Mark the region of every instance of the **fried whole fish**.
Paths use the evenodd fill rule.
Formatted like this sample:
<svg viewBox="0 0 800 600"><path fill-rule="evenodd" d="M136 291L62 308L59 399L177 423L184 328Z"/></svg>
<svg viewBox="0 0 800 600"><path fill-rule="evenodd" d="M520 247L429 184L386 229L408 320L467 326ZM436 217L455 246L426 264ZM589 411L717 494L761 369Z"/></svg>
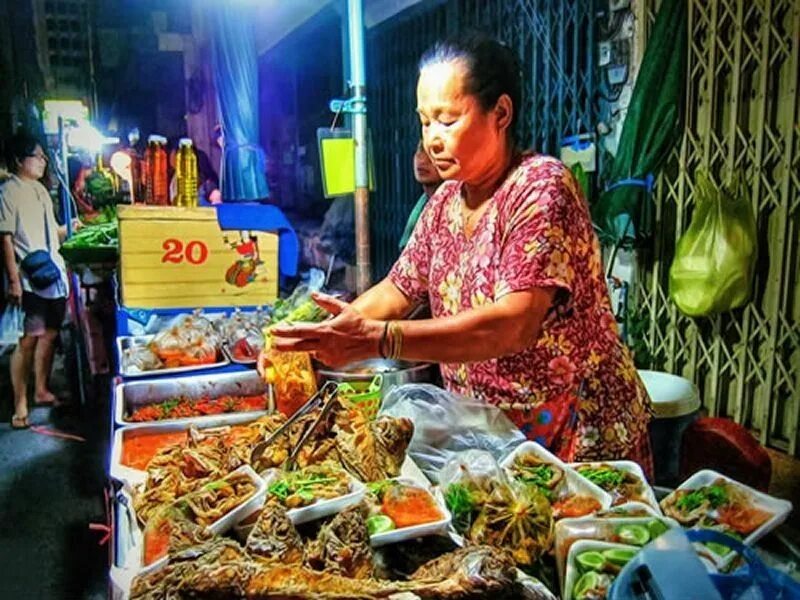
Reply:
<svg viewBox="0 0 800 600"><path fill-rule="evenodd" d="M288 564L303 563L304 551L302 539L289 518L285 508L277 503L268 503L263 508L253 529L247 538L245 548L251 555L261 557L267 560Z"/></svg>
<svg viewBox="0 0 800 600"><path fill-rule="evenodd" d="M309 568L336 574L355 579L366 579L374 576L373 556L365 520L367 511L366 506L358 505L349 508L335 516L333 520L322 527L316 539L306 546L305 563Z"/></svg>

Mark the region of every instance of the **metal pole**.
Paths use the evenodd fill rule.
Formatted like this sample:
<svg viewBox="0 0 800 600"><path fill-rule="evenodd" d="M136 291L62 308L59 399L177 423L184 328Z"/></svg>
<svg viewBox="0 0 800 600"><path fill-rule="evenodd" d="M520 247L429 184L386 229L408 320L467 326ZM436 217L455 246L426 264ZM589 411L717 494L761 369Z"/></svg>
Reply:
<svg viewBox="0 0 800 600"><path fill-rule="evenodd" d="M363 0L348 0L348 23L350 54L351 95L353 102L353 128L355 147L355 198L356 258L357 272L356 287L359 294L365 292L371 285L370 245L369 224L369 201L367 153L366 83L364 50Z"/></svg>
<svg viewBox="0 0 800 600"><path fill-rule="evenodd" d="M68 158L68 147L63 119L60 115L58 116L58 125L59 158L60 164L57 170L60 170L62 174L60 190L60 198L62 213L67 233L67 237L71 237L72 233L72 208L70 200Z"/></svg>

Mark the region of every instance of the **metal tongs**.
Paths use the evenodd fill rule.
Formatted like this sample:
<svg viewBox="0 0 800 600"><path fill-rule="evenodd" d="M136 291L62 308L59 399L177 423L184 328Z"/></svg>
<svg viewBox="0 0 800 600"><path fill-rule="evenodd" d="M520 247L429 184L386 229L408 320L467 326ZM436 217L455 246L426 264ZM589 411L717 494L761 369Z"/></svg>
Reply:
<svg viewBox="0 0 800 600"><path fill-rule="evenodd" d="M287 468L293 463L300 449L323 420L330 412L333 407L338 390L338 384L332 381L328 381L283 424L265 439L254 447L250 456L250 464L254 465L261 457L267 448L278 438L287 432L289 428L301 418L324 403L321 413L303 435L297 445L292 451L286 463Z"/></svg>

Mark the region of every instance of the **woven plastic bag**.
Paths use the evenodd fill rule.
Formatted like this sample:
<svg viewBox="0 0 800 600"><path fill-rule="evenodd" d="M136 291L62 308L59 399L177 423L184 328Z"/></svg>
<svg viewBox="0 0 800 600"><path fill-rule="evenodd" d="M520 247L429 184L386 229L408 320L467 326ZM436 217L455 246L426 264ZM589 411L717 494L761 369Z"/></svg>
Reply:
<svg viewBox="0 0 800 600"><path fill-rule="evenodd" d="M678 241L676 252L669 274L669 292L671 298L682 312L693 317L706 316L740 307L748 301L751 293L757 250L756 224L752 208L744 193L741 175L736 176L730 186L717 187L704 172L697 172L695 189L695 208L689 228Z"/></svg>

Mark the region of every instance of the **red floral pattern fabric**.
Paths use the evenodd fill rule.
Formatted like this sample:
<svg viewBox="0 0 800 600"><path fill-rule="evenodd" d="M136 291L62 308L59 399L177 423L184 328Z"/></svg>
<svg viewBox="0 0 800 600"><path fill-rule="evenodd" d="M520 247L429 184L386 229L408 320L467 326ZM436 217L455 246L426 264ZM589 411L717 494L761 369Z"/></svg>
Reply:
<svg viewBox="0 0 800 600"><path fill-rule="evenodd" d="M451 181L443 184L429 202L407 246L389 274L390 280L415 303L429 302L433 317L444 317L492 303L510 293L540 287L557 287L556 302L545 320L537 341L518 354L475 363L442 365L442 373L447 389L501 406L530 439L537 439L568 460L648 458L647 426L650 416L649 400L626 347L620 341L605 282L598 243L582 193L568 168L552 157L527 154L519 158L481 216L471 237L465 236L461 205L462 183Z"/></svg>

